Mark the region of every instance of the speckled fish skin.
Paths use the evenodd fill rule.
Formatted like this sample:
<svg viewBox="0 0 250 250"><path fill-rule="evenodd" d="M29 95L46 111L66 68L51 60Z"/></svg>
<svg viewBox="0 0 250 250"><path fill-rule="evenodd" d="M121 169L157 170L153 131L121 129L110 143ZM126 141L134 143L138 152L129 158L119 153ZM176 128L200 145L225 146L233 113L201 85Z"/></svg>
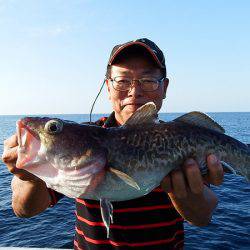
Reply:
<svg viewBox="0 0 250 250"><path fill-rule="evenodd" d="M192 157L201 163L205 162L206 156L214 152L220 159L228 163L234 168L236 172L250 180L250 149L246 144L242 143L231 137L212 130L179 122L171 122L147 125L142 125L119 128L109 128L107 136L109 139L103 144L108 150L108 162L109 166L113 167L127 174L135 180L139 186L141 190L136 190L112 175L112 173L106 173L106 181L101 183L95 191L95 198L100 196L108 198L110 200L124 200L136 198L146 194L159 185L161 181L169 172L183 164L185 159ZM201 171L206 172L207 168Z"/></svg>
<svg viewBox="0 0 250 250"><path fill-rule="evenodd" d="M38 151L38 156L37 170L38 176L46 182L48 186L70 197L79 197L97 200L105 198L110 201L119 201L132 199L140 197L148 193L158 186L162 180L170 171L181 166L187 157L192 157L202 164L205 160L207 155L214 153L222 160L229 164L240 174L250 180L250 151L248 146L226 135L210 129L177 121L162 123L146 123L114 128L102 128L97 126L85 125L59 120L63 125L62 131L54 136L43 131L46 124L52 118L24 118L19 125L19 131L24 127L34 134L41 142L42 150ZM54 180L59 177L44 178L41 174L42 169L46 164L51 164L53 168L59 169L60 182ZM113 168L126 174L138 184L139 190L129 185L108 169ZM45 158L43 165L38 161ZM206 172L206 167L203 167L202 172ZM29 172L29 165L25 169ZM49 166L45 172L50 170ZM89 169L86 173L84 169Z"/></svg>

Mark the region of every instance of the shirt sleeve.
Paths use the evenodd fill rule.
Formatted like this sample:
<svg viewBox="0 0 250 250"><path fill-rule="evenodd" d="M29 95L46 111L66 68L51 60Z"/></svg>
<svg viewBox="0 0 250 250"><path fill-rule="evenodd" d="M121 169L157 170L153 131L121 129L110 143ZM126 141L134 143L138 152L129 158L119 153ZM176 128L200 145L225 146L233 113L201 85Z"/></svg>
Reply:
<svg viewBox="0 0 250 250"><path fill-rule="evenodd" d="M53 190L49 188L48 189L49 194L51 198L50 208L51 207L55 206L55 204L64 197L64 195Z"/></svg>

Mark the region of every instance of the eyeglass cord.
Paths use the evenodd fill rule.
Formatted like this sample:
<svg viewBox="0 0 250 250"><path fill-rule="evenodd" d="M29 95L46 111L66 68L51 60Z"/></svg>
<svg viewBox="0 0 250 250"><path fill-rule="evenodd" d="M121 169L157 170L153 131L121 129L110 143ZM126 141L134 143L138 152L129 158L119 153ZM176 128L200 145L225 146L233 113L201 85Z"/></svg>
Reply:
<svg viewBox="0 0 250 250"><path fill-rule="evenodd" d="M94 107L95 104L104 86L106 79L106 77L103 81L103 82L99 91L91 107L89 118L89 121L91 124L92 120L92 114Z"/></svg>

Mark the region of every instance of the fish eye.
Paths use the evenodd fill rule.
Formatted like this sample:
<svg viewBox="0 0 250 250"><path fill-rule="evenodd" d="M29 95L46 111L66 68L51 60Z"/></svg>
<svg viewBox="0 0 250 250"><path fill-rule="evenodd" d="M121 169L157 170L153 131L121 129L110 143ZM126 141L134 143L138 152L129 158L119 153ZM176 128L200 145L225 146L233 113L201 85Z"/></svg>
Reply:
<svg viewBox="0 0 250 250"><path fill-rule="evenodd" d="M61 132L63 128L63 122L58 120L52 120L48 121L45 125L45 131L49 133L50 134L57 134Z"/></svg>

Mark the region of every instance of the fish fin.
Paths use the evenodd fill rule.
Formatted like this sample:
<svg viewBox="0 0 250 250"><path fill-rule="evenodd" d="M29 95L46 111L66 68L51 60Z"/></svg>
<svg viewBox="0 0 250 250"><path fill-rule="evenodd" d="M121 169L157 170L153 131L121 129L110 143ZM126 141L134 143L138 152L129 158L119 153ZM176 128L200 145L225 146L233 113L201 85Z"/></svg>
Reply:
<svg viewBox="0 0 250 250"><path fill-rule="evenodd" d="M105 198L101 198L100 201L101 216L104 224L106 228L107 232L107 238L109 238L110 230L110 224L113 223L113 206L111 202L107 199Z"/></svg>
<svg viewBox="0 0 250 250"><path fill-rule="evenodd" d="M205 159L198 161L201 174L202 175L206 175L208 173L208 169L207 164ZM229 173L231 173L237 175L236 171L235 170L231 165L223 161L220 161L223 168L224 172Z"/></svg>
<svg viewBox="0 0 250 250"><path fill-rule="evenodd" d="M201 112L195 111L188 113L181 116L175 119L174 121L183 122L188 124L202 127L216 131L220 133L225 133L225 129L211 118L207 115Z"/></svg>
<svg viewBox="0 0 250 250"><path fill-rule="evenodd" d="M123 172L120 171L111 167L109 167L109 171L111 172L121 179L127 184L132 187L138 190L140 190L140 187L139 186L134 179Z"/></svg>
<svg viewBox="0 0 250 250"><path fill-rule="evenodd" d="M233 167L229 164L227 162L221 161L220 161L223 168L223 170L225 173L229 173L232 174L237 175L237 173ZM205 159L203 159L198 161L200 170L202 176L206 175L208 173L208 169L207 164Z"/></svg>
<svg viewBox="0 0 250 250"><path fill-rule="evenodd" d="M139 124L151 124L156 122L158 116L157 113L157 109L155 104L153 103L155 102L148 102L136 110L133 114L126 122L124 125L125 126L131 126Z"/></svg>
<svg viewBox="0 0 250 250"><path fill-rule="evenodd" d="M223 161L220 161L223 168L224 172L229 173L231 173L237 175L237 174L233 167L229 164ZM200 167L200 171L202 175L206 175L208 173L208 169L207 164L205 159L198 161Z"/></svg>
<svg viewBox="0 0 250 250"><path fill-rule="evenodd" d="M234 168L229 164L223 161L221 161L221 162L224 172L229 173L233 173L231 174L237 175L237 174Z"/></svg>

